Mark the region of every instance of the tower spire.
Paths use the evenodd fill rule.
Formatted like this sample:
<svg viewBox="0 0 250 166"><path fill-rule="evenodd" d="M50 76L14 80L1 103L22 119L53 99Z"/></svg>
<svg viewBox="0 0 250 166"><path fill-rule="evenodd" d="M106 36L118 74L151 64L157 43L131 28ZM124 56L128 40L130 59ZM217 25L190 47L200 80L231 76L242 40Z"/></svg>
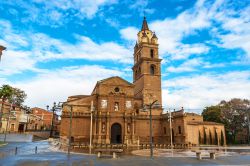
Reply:
<svg viewBox="0 0 250 166"><path fill-rule="evenodd" d="M141 29L142 31L149 30L147 22L145 15L144 17L142 27Z"/></svg>

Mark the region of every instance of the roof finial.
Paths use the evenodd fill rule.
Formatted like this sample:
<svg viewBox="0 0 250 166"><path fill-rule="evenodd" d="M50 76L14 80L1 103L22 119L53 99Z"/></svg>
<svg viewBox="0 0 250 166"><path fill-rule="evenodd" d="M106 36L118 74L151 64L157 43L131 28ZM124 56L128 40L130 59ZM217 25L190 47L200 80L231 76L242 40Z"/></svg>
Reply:
<svg viewBox="0 0 250 166"><path fill-rule="evenodd" d="M147 22L145 15L144 17L142 27L141 29L142 31L149 30Z"/></svg>

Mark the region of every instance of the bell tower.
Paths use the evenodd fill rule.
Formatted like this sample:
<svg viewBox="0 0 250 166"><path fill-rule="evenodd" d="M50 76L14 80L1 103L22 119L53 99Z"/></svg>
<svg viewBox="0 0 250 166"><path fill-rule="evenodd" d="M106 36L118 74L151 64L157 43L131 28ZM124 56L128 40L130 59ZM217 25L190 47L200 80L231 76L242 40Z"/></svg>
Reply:
<svg viewBox="0 0 250 166"><path fill-rule="evenodd" d="M138 38L136 43L134 47L134 65L132 69L133 69L133 82L135 86L134 90L135 98L142 99L143 103L143 105L149 104L156 100L157 100L159 104L162 104L161 80L161 60L163 59L159 59L158 48L158 39L155 33L150 30L148 26L145 16L143 22L142 26L141 31L138 32L137 36Z"/></svg>

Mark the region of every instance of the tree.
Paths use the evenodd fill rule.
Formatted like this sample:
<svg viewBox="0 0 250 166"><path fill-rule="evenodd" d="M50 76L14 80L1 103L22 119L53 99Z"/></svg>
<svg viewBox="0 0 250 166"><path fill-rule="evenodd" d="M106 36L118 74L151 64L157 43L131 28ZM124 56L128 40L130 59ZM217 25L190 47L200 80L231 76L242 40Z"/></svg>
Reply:
<svg viewBox="0 0 250 166"><path fill-rule="evenodd" d="M7 100L13 104L19 106L23 103L27 96L25 92L24 91L17 88L12 87L9 85L2 85L2 87L0 87L0 98L2 101L0 111L0 129L2 126L2 116L4 108L4 104Z"/></svg>
<svg viewBox="0 0 250 166"><path fill-rule="evenodd" d="M222 114L223 122L225 125L226 135L230 143L237 143L236 140L236 135L244 129L242 128L246 128L247 126L247 122L245 118L245 117L247 113L247 109L246 104L249 104L250 102L249 100L235 99L231 99L231 100L227 102L225 101L220 102L219 106L220 104Z"/></svg>
<svg viewBox="0 0 250 166"><path fill-rule="evenodd" d="M13 102L15 105L20 106L21 106L22 102L23 103L27 96L25 92L24 91L17 88L13 88L13 94L15 97L15 99L13 98L10 99L10 102Z"/></svg>
<svg viewBox="0 0 250 166"><path fill-rule="evenodd" d="M240 99L234 98L236 99L232 99L229 101L221 101L218 105L207 107L203 110L202 114L205 121L211 121L219 123L223 123L225 126L225 133L227 140L228 143L236 143L236 135L243 130L243 129L248 127L247 121L246 117L248 113L247 106L250 105L250 101L245 99Z"/></svg>
<svg viewBox="0 0 250 166"><path fill-rule="evenodd" d="M27 96L25 92L23 90L13 87L12 87L8 85L3 85L0 89L0 97L4 103L7 100L12 103L18 106L21 106L22 102L23 103Z"/></svg>
<svg viewBox="0 0 250 166"><path fill-rule="evenodd" d="M6 101L6 100L11 98L11 96L13 93L13 88L11 86L7 85L2 85L2 87L0 87L0 99L1 97L2 101Z"/></svg>
<svg viewBox="0 0 250 166"><path fill-rule="evenodd" d="M11 97L13 93L13 90L11 86L7 85L2 85L4 86L0 87L0 98L2 102L1 104L0 115L0 129L2 126L2 116L4 108L4 103L6 100L10 100Z"/></svg>
<svg viewBox="0 0 250 166"><path fill-rule="evenodd" d="M203 110L202 115L204 120L206 121L210 121L214 122L221 123L223 122L222 117L221 109L220 106L209 106L211 107L207 107Z"/></svg>

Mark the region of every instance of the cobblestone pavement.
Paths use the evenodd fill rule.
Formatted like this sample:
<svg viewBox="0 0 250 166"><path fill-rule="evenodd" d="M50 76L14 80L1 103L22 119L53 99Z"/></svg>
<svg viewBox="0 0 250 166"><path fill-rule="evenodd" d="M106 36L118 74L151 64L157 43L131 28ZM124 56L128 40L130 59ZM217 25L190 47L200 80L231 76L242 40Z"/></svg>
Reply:
<svg viewBox="0 0 250 166"><path fill-rule="evenodd" d="M97 158L96 155L78 154L71 154L69 157L67 154L60 152L55 152L51 151L47 142L35 142L33 143L11 143L3 147L0 147L0 166L32 166L36 165L41 166L62 166L66 165L79 166L77 165L84 166L121 166L148 166L152 165L157 166L169 166L173 165L194 166L207 165L205 166L222 165L240 165L245 166L250 165L250 155L240 155L240 154L232 156L223 156L219 157L215 160L206 159L202 160L198 160L194 157L154 157L154 160L144 156L126 155L122 155L117 159L112 159L111 156L105 156L102 158ZM36 155L33 147L38 146L38 152ZM15 147L19 147L16 156L15 154Z"/></svg>
<svg viewBox="0 0 250 166"><path fill-rule="evenodd" d="M63 153L54 153L48 152L50 153L46 153L34 155L23 155L11 156L1 159L0 160L0 165L7 166L12 166L16 165L25 166L31 166L36 165L40 166L49 165L54 165L58 166L69 165L76 166L74 165L89 166L100 166L98 165L107 166L128 166L132 165L139 166L146 166L152 165L157 166L184 165L182 166L207 165L211 166L216 165L250 165L250 156L244 156L222 157L218 158L215 160L198 160L193 157L171 158L161 157L155 157L154 159L150 159L145 157L131 156L122 156L117 159L113 159L109 157L99 159L95 157L97 156L91 155L78 155L76 154L69 156Z"/></svg>

